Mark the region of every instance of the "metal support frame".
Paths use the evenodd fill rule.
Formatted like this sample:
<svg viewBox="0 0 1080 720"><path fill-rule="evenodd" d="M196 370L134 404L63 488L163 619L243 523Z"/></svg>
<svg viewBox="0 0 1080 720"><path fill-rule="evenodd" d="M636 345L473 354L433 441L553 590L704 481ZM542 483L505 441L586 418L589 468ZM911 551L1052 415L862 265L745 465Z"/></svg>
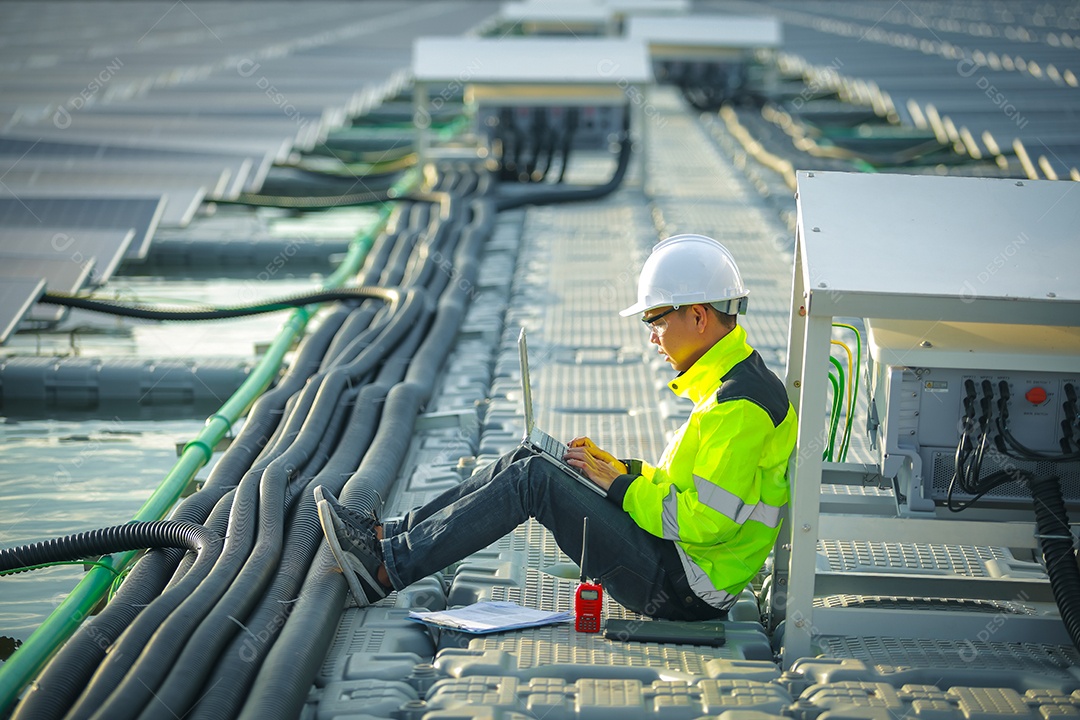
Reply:
<svg viewBox="0 0 1080 720"><path fill-rule="evenodd" d="M903 633L970 641L994 616L983 613L960 619L955 611L918 610L918 616L894 609L814 608L815 594L851 592L858 594L955 597L1036 601L1049 599L1046 581L959 578L917 574L819 573L816 555L819 538L1036 548L1033 514L1023 521L1015 511L984 510L958 517L899 518L892 499L821 496L822 479L846 481L869 476L866 466L829 465L827 473L822 458L826 437L826 375L834 317L846 317L1071 326L1080 315L1080 291L1046 278L1047 257L1055 267L1080 267L1080 249L1075 248L1073 210L1064 206L1065 183L804 172L798 173L798 211L786 387L798 415L799 444L790 462L791 504L775 557L770 625L785 621L783 667L811 654L815 635L882 634L882 627L903 627ZM986 235L1009 239L1018 234L1035 244L1033 263L990 278L972 294L972 278L983 278ZM1068 642L1060 619L1019 616L1024 622L1010 623L1011 632ZM941 256L945 246L948 259L958 258L951 278L947 267L927 268L918 264L921 258ZM856 276L890 258L889 278Z"/></svg>

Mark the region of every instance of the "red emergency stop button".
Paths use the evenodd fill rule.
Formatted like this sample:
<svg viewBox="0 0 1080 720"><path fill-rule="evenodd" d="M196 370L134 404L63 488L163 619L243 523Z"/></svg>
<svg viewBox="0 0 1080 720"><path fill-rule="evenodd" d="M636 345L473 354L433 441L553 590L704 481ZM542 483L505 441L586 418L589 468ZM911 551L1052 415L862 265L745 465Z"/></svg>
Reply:
<svg viewBox="0 0 1080 720"><path fill-rule="evenodd" d="M1046 402L1048 396L1046 391L1044 388L1036 386L1028 390L1025 394L1025 398L1034 405L1040 405Z"/></svg>

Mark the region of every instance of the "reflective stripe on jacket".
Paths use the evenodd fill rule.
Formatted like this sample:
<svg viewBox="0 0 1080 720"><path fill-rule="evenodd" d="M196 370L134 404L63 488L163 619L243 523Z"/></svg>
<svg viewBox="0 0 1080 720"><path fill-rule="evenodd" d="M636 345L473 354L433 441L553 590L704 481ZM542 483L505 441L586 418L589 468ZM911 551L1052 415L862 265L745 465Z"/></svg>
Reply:
<svg viewBox="0 0 1080 720"><path fill-rule="evenodd" d="M622 506L644 530L675 542L694 593L713 606L727 609L763 565L778 536L781 511L788 501L787 465L796 439L796 417L781 381L766 367L759 354L746 343L746 332L739 325L709 350L695 364L668 384L674 393L695 402L690 418L677 430L656 466L634 462L630 471L638 476L619 476L608 497Z"/></svg>

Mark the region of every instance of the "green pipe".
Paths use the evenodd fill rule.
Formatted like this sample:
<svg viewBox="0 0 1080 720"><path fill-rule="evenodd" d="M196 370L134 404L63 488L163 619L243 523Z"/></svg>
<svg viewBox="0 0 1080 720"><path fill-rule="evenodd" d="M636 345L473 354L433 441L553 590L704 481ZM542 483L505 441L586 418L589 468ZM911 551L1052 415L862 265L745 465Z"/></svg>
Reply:
<svg viewBox="0 0 1080 720"><path fill-rule="evenodd" d="M269 385L279 370L285 354L302 334L315 309L304 307L293 311L263 357L237 391L209 418L197 437L186 444L177 462L133 518L131 522L159 520L165 517L198 471L212 456L212 450ZM43 668L49 659L76 630L106 594L115 576L129 566L139 553L131 551L101 558L102 566L93 567L67 597L0 668L0 716L14 704L22 690ZM385 225L393 208L390 203L380 207L378 221L353 241L343 261L322 285L326 289L339 287L358 272L374 241ZM409 172L394 187L400 195L409 192L420 179L419 172Z"/></svg>

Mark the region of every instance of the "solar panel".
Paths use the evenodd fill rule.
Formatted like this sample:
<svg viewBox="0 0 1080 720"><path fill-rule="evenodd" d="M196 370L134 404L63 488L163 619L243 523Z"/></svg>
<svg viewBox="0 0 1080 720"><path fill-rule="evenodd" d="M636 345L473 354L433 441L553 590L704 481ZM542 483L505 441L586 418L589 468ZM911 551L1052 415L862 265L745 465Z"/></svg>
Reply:
<svg viewBox="0 0 1080 720"><path fill-rule="evenodd" d="M297 123L288 120L278 121L269 127L253 121L248 125L238 123L230 127L222 127L216 124L205 123L198 127L193 123L174 128L147 128L135 122L101 124L92 121L88 115L79 117L80 122L65 129L58 128L50 123L18 128L24 133L34 133L52 139L68 139L85 144L125 144L144 147L149 144L174 151L241 153L247 155L261 155L269 150L281 161L287 159L298 129Z"/></svg>
<svg viewBox="0 0 1080 720"><path fill-rule="evenodd" d="M0 247L4 253L23 255L46 255L77 264L81 263L90 258L96 258L87 282L92 285L102 285L110 279L119 266L135 235L134 229L116 229L88 230L72 227L34 228L12 228L2 227L0 231Z"/></svg>
<svg viewBox="0 0 1080 720"><path fill-rule="evenodd" d="M183 150L157 146L120 145L103 141L88 140L84 142L36 139L17 135L0 135L0 159L9 163L44 160L55 161L86 160L105 163L105 168L114 163L141 162L170 166L174 163L206 163L224 167L232 172L234 181L228 192L237 193L246 189L257 190L274 162L274 153L243 153L231 148L214 151Z"/></svg>
<svg viewBox="0 0 1080 720"><path fill-rule="evenodd" d="M222 158L164 159L158 157L105 159L93 157L38 157L26 158L0 155L0 177L5 185L18 192L20 187L41 186L52 188L82 183L82 187L96 188L98 177L111 185L128 184L143 191L169 192L168 188L185 182L192 185L205 187L214 194L226 195L240 192L250 176L252 164L251 158L239 156L226 156Z"/></svg>
<svg viewBox="0 0 1080 720"><path fill-rule="evenodd" d="M10 335L33 305L44 290L45 282L43 278L9 277L0 275L0 344L5 343Z"/></svg>
<svg viewBox="0 0 1080 720"><path fill-rule="evenodd" d="M86 285L94 265L94 257L83 258L81 262L52 255L34 255L10 253L3 250L0 254L0 264L6 276L23 278L28 280L43 279L47 291L71 294L75 293ZM34 305L25 319L53 323L61 321L69 309L61 305Z"/></svg>
<svg viewBox="0 0 1080 720"><path fill-rule="evenodd" d="M58 198L21 196L17 198L0 197L0 228L72 227L84 230L103 229L135 230L134 238L125 255L129 259L144 259L165 207L166 198L162 196L113 198L107 197Z"/></svg>
<svg viewBox="0 0 1080 720"><path fill-rule="evenodd" d="M135 174L119 177L110 175L78 174L74 172L66 178L62 172L24 170L20 169L8 173L0 187L0 197L9 196L17 198L31 194L41 198L77 198L91 195L95 198L117 197L128 198L141 193L159 193L168 200L159 220L159 225L165 227L186 227L194 217L207 193L206 186L196 177L179 176L171 178L153 174ZM226 179L222 176L215 181L215 188L224 188Z"/></svg>

